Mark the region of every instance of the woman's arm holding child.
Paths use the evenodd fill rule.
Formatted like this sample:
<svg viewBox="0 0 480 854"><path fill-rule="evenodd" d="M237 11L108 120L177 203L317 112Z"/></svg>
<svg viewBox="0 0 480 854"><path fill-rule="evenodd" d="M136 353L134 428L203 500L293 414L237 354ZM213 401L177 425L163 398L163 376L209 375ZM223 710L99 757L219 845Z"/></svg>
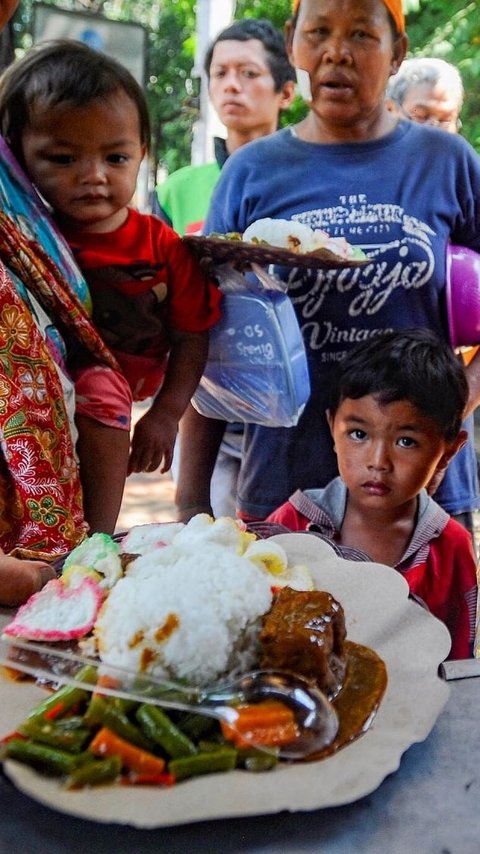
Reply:
<svg viewBox="0 0 480 854"><path fill-rule="evenodd" d="M159 467L162 473L170 470L178 424L198 384L204 369L208 353L208 332L191 333L175 331L172 335L172 343L164 382L150 409L138 422L134 431L128 472L153 471Z"/></svg>

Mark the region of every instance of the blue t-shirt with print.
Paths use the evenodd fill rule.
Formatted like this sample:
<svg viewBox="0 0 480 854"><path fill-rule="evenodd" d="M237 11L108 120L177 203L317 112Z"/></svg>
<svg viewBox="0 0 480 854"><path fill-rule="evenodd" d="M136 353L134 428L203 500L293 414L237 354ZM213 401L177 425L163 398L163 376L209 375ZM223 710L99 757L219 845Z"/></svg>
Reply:
<svg viewBox="0 0 480 854"><path fill-rule="evenodd" d="M242 470L238 489L240 510L262 518L282 503L296 489L322 487L338 473L325 415L334 366L354 344L388 330L425 326L447 339L445 300L446 252L448 241L480 250L480 159L464 138L402 120L391 133L379 139L361 143L319 144L301 141L290 127L242 147L226 162L213 196L204 232L243 232L250 223L263 217L293 219L327 231L332 236L341 236L364 249L371 261L363 267L325 270L275 269L287 283L307 347L312 395L296 428L246 427ZM475 452L472 441L452 461L436 498L449 513L464 512L479 507Z"/></svg>

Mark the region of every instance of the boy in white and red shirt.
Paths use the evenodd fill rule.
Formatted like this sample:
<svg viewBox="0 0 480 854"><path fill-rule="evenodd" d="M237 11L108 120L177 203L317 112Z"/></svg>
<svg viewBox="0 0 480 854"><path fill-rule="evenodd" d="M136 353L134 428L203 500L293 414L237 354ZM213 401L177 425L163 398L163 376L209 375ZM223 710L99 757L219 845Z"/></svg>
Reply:
<svg viewBox="0 0 480 854"><path fill-rule="evenodd" d="M393 567L405 577L411 590L449 629L452 639L451 658L465 658L472 655L477 595L476 564L471 535L427 494L427 488L444 470L467 437L460 424L469 393L463 367L449 346L427 329L387 333L371 339L356 347L340 362L327 416L341 475L321 489L298 490L265 521L284 525L294 531L308 530L318 532L340 547L356 550L358 560L373 560Z"/></svg>

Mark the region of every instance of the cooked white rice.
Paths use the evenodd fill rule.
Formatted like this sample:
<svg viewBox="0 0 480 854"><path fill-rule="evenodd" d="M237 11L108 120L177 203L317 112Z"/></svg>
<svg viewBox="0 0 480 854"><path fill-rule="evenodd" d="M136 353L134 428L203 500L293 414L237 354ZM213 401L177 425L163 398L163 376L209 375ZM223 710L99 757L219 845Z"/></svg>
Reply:
<svg viewBox="0 0 480 854"><path fill-rule="evenodd" d="M248 545L256 539L256 535L246 531L246 526L239 520L228 517L220 517L215 520L207 514L197 514L177 533L172 542L175 547L189 550L211 543L232 549L238 554L243 554Z"/></svg>
<svg viewBox="0 0 480 854"><path fill-rule="evenodd" d="M250 224L243 234L242 239L247 242L256 240L265 242L273 246L288 249L293 252L306 254L324 248L344 258L355 258L359 250L349 244L344 237L332 237L325 231L321 229L312 229L304 223L294 220L267 218L262 218Z"/></svg>
<svg viewBox="0 0 480 854"><path fill-rule="evenodd" d="M123 553L136 554L144 554L155 550L171 543L173 539L184 526L184 523L151 523L134 526L122 539L120 545L120 551Z"/></svg>
<svg viewBox="0 0 480 854"><path fill-rule="evenodd" d="M307 252L312 239L312 231L309 226L293 220L266 218L262 218L249 225L243 234L242 239L247 242L255 240L264 241L269 244L275 246L288 249L292 251Z"/></svg>
<svg viewBox="0 0 480 854"><path fill-rule="evenodd" d="M173 679L186 679L194 685L206 685L233 671L243 672L255 664L257 649L251 638L256 636L260 618L270 607L272 599L271 576L251 561L212 541L202 543L200 536L194 546L186 539L184 549L178 542L137 559L114 587L101 610L95 629L101 659L109 664Z"/></svg>

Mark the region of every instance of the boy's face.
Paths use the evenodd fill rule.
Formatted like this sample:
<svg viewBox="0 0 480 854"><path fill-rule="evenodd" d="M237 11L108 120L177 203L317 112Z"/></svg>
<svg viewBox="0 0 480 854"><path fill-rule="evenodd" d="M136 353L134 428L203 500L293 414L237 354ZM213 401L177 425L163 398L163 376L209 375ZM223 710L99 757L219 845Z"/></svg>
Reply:
<svg viewBox="0 0 480 854"><path fill-rule="evenodd" d="M139 167L145 152L145 146L141 144L139 117L136 105L124 92L120 91L104 101L95 101L85 106L56 108L34 112L22 136L22 149L27 172L39 191L54 210L60 225L72 229L94 232L109 232L119 227L127 218L127 206L134 194Z"/></svg>
<svg viewBox="0 0 480 854"><path fill-rule="evenodd" d="M367 512L399 509L413 501L421 490L428 485L437 469L445 467L448 461L463 443L463 434L454 443L446 443L431 419L421 414L411 402L404 400L380 405L372 394L358 399L346 398L341 402L333 419L327 412L340 474L347 487L350 501Z"/></svg>

